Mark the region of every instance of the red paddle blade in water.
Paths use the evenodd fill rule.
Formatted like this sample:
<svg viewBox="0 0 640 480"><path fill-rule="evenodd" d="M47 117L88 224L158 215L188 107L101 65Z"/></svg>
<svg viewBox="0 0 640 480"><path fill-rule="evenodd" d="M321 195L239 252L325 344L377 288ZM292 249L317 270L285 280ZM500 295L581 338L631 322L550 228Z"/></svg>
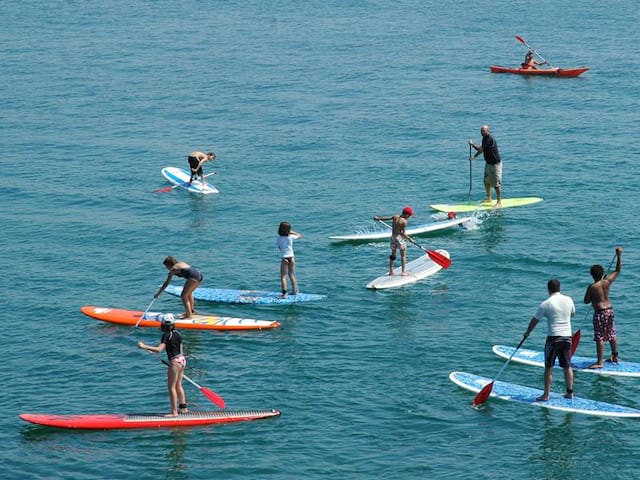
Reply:
<svg viewBox="0 0 640 480"><path fill-rule="evenodd" d="M450 267L451 263L451 259L448 258L440 253L436 251L431 250L427 250L427 254L428 254L431 260L432 260L443 268L446 269Z"/></svg>
<svg viewBox="0 0 640 480"><path fill-rule="evenodd" d="M581 337L581 330L579 329L573 334L572 339L571 355L573 356L579 344Z"/></svg>
<svg viewBox="0 0 640 480"><path fill-rule="evenodd" d="M209 389L205 387L201 387L201 392L210 400L217 405L220 409L225 409L225 401L217 394Z"/></svg>
<svg viewBox="0 0 640 480"><path fill-rule="evenodd" d="M161 193L168 192L174 189L177 186L169 186L171 187L167 187L160 189L154 190L154 193Z"/></svg>
<svg viewBox="0 0 640 480"><path fill-rule="evenodd" d="M483 387L474 398L471 403L471 407L476 407L486 402L490 396L493 386L495 381L492 382Z"/></svg>

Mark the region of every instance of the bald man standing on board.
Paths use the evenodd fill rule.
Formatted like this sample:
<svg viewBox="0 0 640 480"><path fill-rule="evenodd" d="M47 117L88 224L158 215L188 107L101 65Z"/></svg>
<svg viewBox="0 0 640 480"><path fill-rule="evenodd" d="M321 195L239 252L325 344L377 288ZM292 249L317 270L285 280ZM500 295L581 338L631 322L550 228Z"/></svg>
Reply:
<svg viewBox="0 0 640 480"><path fill-rule="evenodd" d="M491 204L491 187L495 188L497 200L495 207L500 209L501 205L502 169L502 163L497 144L493 136L491 135L489 126L485 124L481 128L482 142L481 146L475 145L473 141L469 139L469 145L475 149L476 153L468 158L470 162L483 153L485 161L484 178L484 183L486 194L485 202Z"/></svg>

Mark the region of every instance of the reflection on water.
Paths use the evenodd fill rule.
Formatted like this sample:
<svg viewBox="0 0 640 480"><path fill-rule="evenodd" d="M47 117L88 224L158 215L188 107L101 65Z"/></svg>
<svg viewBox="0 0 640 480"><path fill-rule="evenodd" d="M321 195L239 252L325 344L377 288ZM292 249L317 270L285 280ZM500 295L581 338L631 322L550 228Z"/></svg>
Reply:
<svg viewBox="0 0 640 480"><path fill-rule="evenodd" d="M544 409L543 414L544 426L539 451L533 450L530 459L530 463L540 465L540 478L578 478L584 473L582 465L579 465L578 456L581 447L576 440L573 424L573 414L566 414L558 419L557 414Z"/></svg>
<svg viewBox="0 0 640 480"><path fill-rule="evenodd" d="M187 435L185 431L178 429L173 429L171 432L172 445L171 446L164 456L168 463L165 478L173 480L180 479L185 479L189 477L187 473L188 467L184 457L187 447Z"/></svg>
<svg viewBox="0 0 640 480"><path fill-rule="evenodd" d="M481 241L487 250L490 251L504 240L504 227L501 221L503 215L500 210L494 210L481 215L483 225Z"/></svg>
<svg viewBox="0 0 640 480"><path fill-rule="evenodd" d="M215 194L206 195L193 193L188 193L190 208L184 210L190 214L190 225L192 229L200 229L209 225L209 219L214 218L212 214L214 208Z"/></svg>

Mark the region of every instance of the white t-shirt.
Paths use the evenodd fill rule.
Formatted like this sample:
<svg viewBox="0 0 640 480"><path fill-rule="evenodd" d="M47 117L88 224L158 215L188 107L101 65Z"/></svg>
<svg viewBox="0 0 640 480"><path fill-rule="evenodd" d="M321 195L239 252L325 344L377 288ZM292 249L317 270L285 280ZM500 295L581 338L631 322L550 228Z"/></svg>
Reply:
<svg viewBox="0 0 640 480"><path fill-rule="evenodd" d="M299 237L295 235L289 235L287 236L278 236L277 240L277 244L281 254L281 258L293 258L294 256L293 244L293 240Z"/></svg>
<svg viewBox="0 0 640 480"><path fill-rule="evenodd" d="M539 320L545 317L547 318L548 336L572 336L571 318L575 313L575 306L573 300L568 296L564 295L559 292L555 292L540 304L534 317Z"/></svg>

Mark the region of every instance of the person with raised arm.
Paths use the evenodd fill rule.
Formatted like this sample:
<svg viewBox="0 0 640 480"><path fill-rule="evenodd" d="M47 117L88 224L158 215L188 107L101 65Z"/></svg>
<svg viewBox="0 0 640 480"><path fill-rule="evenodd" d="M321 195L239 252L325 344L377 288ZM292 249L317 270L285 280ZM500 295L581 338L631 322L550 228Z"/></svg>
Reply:
<svg viewBox="0 0 640 480"><path fill-rule="evenodd" d="M615 270L606 276L603 265L592 265L590 272L594 282L587 287L584 298L584 304L591 303L594 309L593 320L594 340L596 343L597 361L587 368L597 369L604 367L604 343L609 341L611 349L611 356L608 361L615 363L619 362L617 334L615 326L615 312L609 297L611 284L618 278L621 270L621 257L623 250L619 245L615 250L617 260Z"/></svg>

